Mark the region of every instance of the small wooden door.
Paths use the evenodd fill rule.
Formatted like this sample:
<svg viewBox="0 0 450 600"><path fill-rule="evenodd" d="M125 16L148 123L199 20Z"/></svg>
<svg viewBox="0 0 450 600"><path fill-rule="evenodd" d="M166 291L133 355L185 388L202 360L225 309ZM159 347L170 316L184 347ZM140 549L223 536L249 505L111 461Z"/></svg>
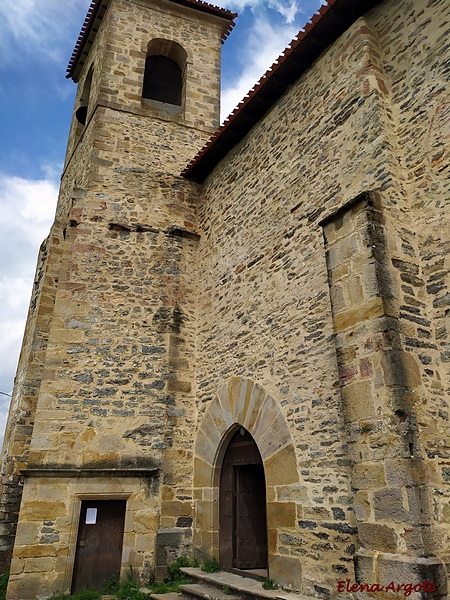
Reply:
<svg viewBox="0 0 450 600"><path fill-rule="evenodd" d="M110 500L106 501L82 501L72 584L72 594L86 588L100 590L103 586L104 582L112 576L120 573L126 505L126 501L118 500Z"/></svg>
<svg viewBox="0 0 450 600"><path fill-rule="evenodd" d="M255 442L249 432L242 428L231 439L226 451L222 465L220 485L220 517L219 548L220 562L224 570L267 568L267 543L266 498L264 469L259 451Z"/></svg>
<svg viewBox="0 0 450 600"><path fill-rule="evenodd" d="M267 568L266 502L264 469L262 464L234 466L235 484L235 509L236 513L235 524L235 568L246 569Z"/></svg>

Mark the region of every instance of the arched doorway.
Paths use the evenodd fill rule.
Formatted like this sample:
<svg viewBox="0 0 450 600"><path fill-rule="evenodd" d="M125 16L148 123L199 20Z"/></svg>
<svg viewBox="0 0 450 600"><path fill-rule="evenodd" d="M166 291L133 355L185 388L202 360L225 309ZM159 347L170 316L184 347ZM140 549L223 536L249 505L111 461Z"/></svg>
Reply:
<svg viewBox="0 0 450 600"><path fill-rule="evenodd" d="M257 446L251 434L241 426L233 436L228 445L223 459L220 478L219 513L220 526L219 535L219 551L221 567L226 570L239 569L267 569L267 554L266 486L263 462Z"/></svg>

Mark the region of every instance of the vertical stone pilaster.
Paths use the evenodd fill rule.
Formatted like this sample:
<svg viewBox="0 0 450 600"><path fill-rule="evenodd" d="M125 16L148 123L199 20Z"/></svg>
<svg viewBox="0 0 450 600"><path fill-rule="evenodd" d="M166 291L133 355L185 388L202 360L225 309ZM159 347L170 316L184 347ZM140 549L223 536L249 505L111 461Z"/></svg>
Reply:
<svg viewBox="0 0 450 600"><path fill-rule="evenodd" d="M437 582L441 594L445 593L446 587L442 564L434 559L423 558L420 565L412 557L430 557L431 502L426 483L414 407L421 378L414 356L403 350L395 301L395 292L388 266L389 249L386 242L385 225L377 193L364 193L337 214L323 223L337 361L352 470L352 486L355 491L355 510L362 549L356 555L356 575L361 581L371 583L389 578L414 582L422 577Z"/></svg>
<svg viewBox="0 0 450 600"><path fill-rule="evenodd" d="M165 305L164 310L159 312L159 330L166 333L167 355L167 400L168 404L165 425L165 446L162 459L162 488L160 528L156 536L155 567L156 577L162 579L167 576L167 565L182 555L192 554L192 543L193 499L190 475L193 451L193 435L191 429L190 408L195 402L194 366L195 354L195 323L192 317L194 312L191 302L196 292L196 283L194 275L196 268L195 259L197 248L198 236L176 228L169 236L172 240L172 245L166 259L167 271L172 274L166 290Z"/></svg>
<svg viewBox="0 0 450 600"><path fill-rule="evenodd" d="M63 227L59 221L55 221L49 236L42 244L39 253L25 332L21 350L20 360L15 379L15 385L8 418L3 446L0 506L0 573L9 569L16 531L23 486L21 471L27 464L36 411L37 401L43 374L48 335L53 315L53 310L58 281L63 243Z"/></svg>

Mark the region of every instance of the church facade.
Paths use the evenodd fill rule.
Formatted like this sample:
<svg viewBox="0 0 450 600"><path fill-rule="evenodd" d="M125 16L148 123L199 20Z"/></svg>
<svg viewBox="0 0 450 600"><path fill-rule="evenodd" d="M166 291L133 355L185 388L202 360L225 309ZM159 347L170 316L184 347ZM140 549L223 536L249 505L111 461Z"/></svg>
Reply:
<svg viewBox="0 0 450 600"><path fill-rule="evenodd" d="M3 567L11 562L8 599L43 599L97 582L104 569L163 577L166 565L178 556L217 557L225 570L264 569L278 584L316 598L352 597L341 581L385 587L392 583L417 585L411 596L423 597L425 581L433 584L433 598L447 597L450 566L450 486L449 397L450 384L449 61L450 6L446 0L329 0L219 130L220 45L232 29L235 14L196 0L93 0L67 72L79 84L55 222L40 254L3 451L1 544Z"/></svg>

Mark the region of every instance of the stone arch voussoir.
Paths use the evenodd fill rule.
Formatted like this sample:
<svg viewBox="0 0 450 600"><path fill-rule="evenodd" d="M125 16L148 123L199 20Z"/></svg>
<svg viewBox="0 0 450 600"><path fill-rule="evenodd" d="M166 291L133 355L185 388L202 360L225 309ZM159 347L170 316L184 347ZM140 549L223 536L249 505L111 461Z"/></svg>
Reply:
<svg viewBox="0 0 450 600"><path fill-rule="evenodd" d="M214 469L220 466L220 458L232 433L239 424L250 432L258 446L266 469L267 484L273 486L289 484L298 482L298 474L293 443L288 425L279 405L264 389L261 385L249 379L234 377L219 387L217 395L211 403L204 416L197 435L194 456L198 462L210 467L211 471L208 477L205 472L201 473L194 469L194 487L202 487L206 484L214 485Z"/></svg>
<svg viewBox="0 0 450 600"><path fill-rule="evenodd" d="M194 451L194 495L195 499L194 543L200 553L218 555L219 537L218 523L219 519L218 507L220 471L223 457L229 441L240 425L251 433L260 451L264 466L267 487L271 497L276 497L276 488L298 484L299 480L295 451L288 425L278 402L259 384L249 379L234 377L220 386L217 394L209 406L201 422L197 435ZM288 505L268 501L269 549L269 563L274 566L273 573L275 574L278 559L276 545L277 531L295 528L295 505Z"/></svg>

